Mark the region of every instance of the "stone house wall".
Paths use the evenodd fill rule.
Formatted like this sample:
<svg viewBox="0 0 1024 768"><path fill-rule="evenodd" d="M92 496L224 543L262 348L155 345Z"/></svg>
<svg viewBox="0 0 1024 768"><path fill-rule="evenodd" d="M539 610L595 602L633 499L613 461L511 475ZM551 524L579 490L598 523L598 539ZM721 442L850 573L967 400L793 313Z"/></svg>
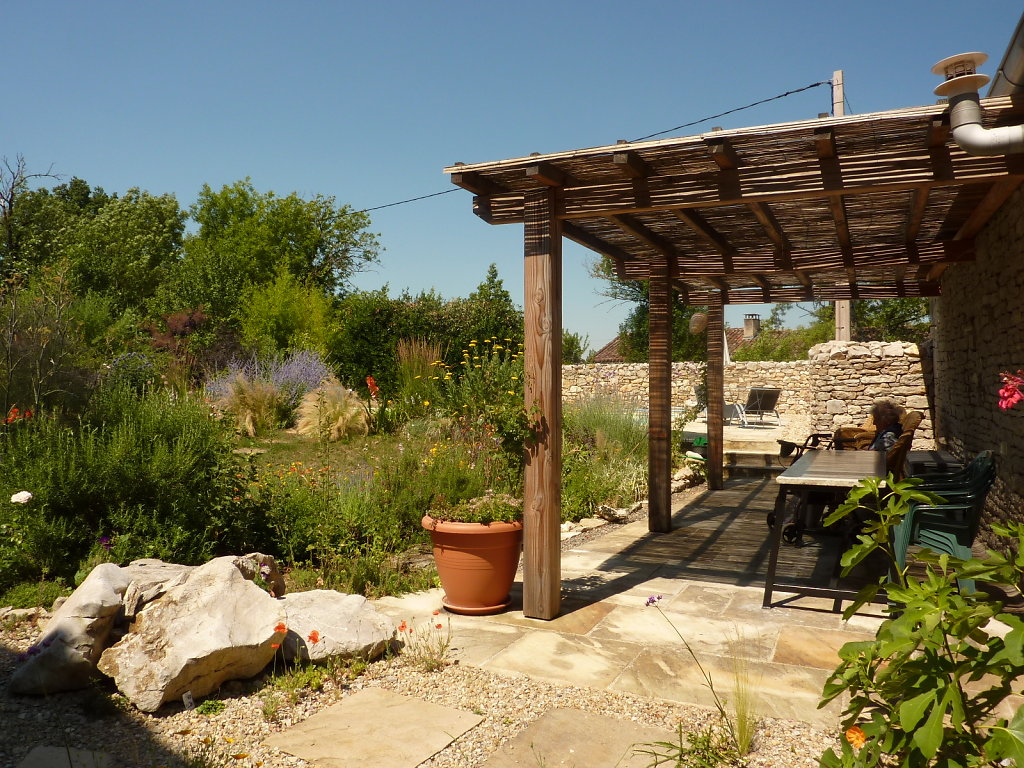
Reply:
<svg viewBox="0 0 1024 768"><path fill-rule="evenodd" d="M1024 369L1024 191L1018 189L977 237L975 261L952 266L943 274L941 296L932 303L936 421L936 430L941 444L966 459L987 448L996 454L997 478L986 505L986 521L1024 520L1024 407L1019 405L1008 412L997 408L997 393L1000 386L999 372ZM986 544L996 544L992 536L985 536Z"/></svg>
<svg viewBox="0 0 1024 768"><path fill-rule="evenodd" d="M930 399L928 394L931 369L930 354L922 354L916 344L872 342L863 343L831 342L811 348L808 360L788 362L734 362L727 365L725 372L725 401L745 403L749 387L768 386L782 389L778 408L785 422L787 414L810 416L811 431L832 431L838 426L863 423L876 400L887 398L907 408L921 411L926 415L915 436L914 447L918 449L934 448ZM563 365L563 400L571 402L595 395L619 396L640 408L647 408L648 386L648 368L646 363ZM672 407L682 409L695 404L694 388L700 379L700 369L696 363L678 362L672 364Z"/></svg>

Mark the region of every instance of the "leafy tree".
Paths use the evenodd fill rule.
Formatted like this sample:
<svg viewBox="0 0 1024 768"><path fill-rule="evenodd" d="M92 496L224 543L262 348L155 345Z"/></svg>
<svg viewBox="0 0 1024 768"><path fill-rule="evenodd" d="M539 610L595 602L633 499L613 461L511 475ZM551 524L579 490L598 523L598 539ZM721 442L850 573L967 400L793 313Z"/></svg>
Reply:
<svg viewBox="0 0 1024 768"><path fill-rule="evenodd" d="M306 201L294 193L280 198L272 192L258 193L249 179L245 179L216 192L205 184L190 212L200 229L192 239L214 249L242 254L248 283L267 283L273 279L281 265L298 278L307 280L331 293L342 293L348 289L350 277L368 264L377 261L379 246L375 235L367 231L370 221L367 214L353 210L347 205L337 206L334 197L318 195Z"/></svg>
<svg viewBox="0 0 1024 768"><path fill-rule="evenodd" d="M853 303L853 311L856 337L861 340L904 341L921 343L929 336L929 304L927 298L904 298L881 300L860 300Z"/></svg>
<svg viewBox="0 0 1024 768"><path fill-rule="evenodd" d="M613 300L632 303L636 305L619 328L620 352L627 362L647 362L649 349L649 287L647 281L623 281L617 278L611 259L604 258L591 264L590 275L606 282L600 293ZM685 360L698 361L706 359L706 334L695 334L689 333L689 320L697 312L706 311L706 307L686 305L682 303L678 294L672 291L672 360L677 361Z"/></svg>
<svg viewBox="0 0 1024 768"><path fill-rule="evenodd" d="M571 333L563 328L562 359L563 364L579 364L585 362L585 353L589 345L589 336L583 336L577 333Z"/></svg>

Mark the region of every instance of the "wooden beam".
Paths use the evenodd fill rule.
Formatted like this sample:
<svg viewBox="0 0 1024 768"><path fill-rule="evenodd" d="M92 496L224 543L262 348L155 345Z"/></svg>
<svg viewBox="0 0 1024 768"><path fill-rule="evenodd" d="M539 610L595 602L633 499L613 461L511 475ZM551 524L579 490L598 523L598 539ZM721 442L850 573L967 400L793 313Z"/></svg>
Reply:
<svg viewBox="0 0 1024 768"><path fill-rule="evenodd" d="M650 169L635 151L626 151L624 152L617 152L613 154L612 161L615 166L622 174L628 178L644 178L650 175Z"/></svg>
<svg viewBox="0 0 1024 768"><path fill-rule="evenodd" d="M706 242L716 249L723 256L730 257L736 252L730 244L725 237L712 227L698 211L685 209L673 209L672 213L694 231ZM728 267L726 271L732 271Z"/></svg>
<svg viewBox="0 0 1024 768"><path fill-rule="evenodd" d="M672 315L669 258L663 254L652 259L649 289L649 469L648 523L650 532L667 532L671 530L671 369Z"/></svg>
<svg viewBox="0 0 1024 768"><path fill-rule="evenodd" d="M550 163L545 162L541 162L526 168L526 176L533 181L545 186L552 187L562 187L567 185L569 178L565 172Z"/></svg>
<svg viewBox="0 0 1024 768"><path fill-rule="evenodd" d="M790 243L769 205L762 203L751 203L748 207L758 220L768 237L778 250L784 253L790 249Z"/></svg>
<svg viewBox="0 0 1024 768"><path fill-rule="evenodd" d="M908 212L907 223L904 235L905 241L909 244L915 242L918 236L923 219L927 206L930 191L926 188L920 188L913 191L910 208Z"/></svg>
<svg viewBox="0 0 1024 768"><path fill-rule="evenodd" d="M838 160L838 153L833 129L829 126L814 130L814 140L824 189L842 190L844 186L842 170ZM833 195L827 199L835 226L837 241L847 269L852 271L853 265L852 244L844 201L841 195ZM851 274L851 280L855 277Z"/></svg>
<svg viewBox="0 0 1024 768"><path fill-rule="evenodd" d="M991 186L983 199L975 208L956 234L953 240L963 240L973 238L1016 190L1024 180L1020 177L1012 177L997 181Z"/></svg>
<svg viewBox="0 0 1024 768"><path fill-rule="evenodd" d="M615 265L617 276L621 279L627 279L625 275L625 264L634 258L631 255L619 247L605 241L585 230L577 225L570 222L562 222L562 234L567 238L591 250L611 259Z"/></svg>
<svg viewBox="0 0 1024 768"><path fill-rule="evenodd" d="M562 410L561 396L562 320L561 314L562 292L561 225L558 219L558 200L556 191L527 192L525 203L526 219L524 228L525 294L524 309L525 331L524 357L526 413L534 414L533 437L526 451L524 486L523 614L529 618L554 619L560 611L561 580L560 561Z"/></svg>
<svg viewBox="0 0 1024 768"><path fill-rule="evenodd" d="M679 254L669 240L654 232L631 216L610 216L609 219L624 231L634 236L659 253L674 258Z"/></svg>
<svg viewBox="0 0 1024 768"><path fill-rule="evenodd" d="M893 281L883 285L858 283L855 296L849 285L816 285L811 296L803 286L777 286L772 289L772 301L779 303L800 302L813 300L822 301L848 300L856 298L868 300L881 299L939 296L941 289L939 282L917 279L898 283ZM762 288L733 288L728 292L729 305L759 304L763 303ZM721 297L719 292L691 288L689 298L691 305L704 305L716 302Z"/></svg>
<svg viewBox="0 0 1024 768"><path fill-rule="evenodd" d="M735 169L740 166L741 161L732 144L727 137L715 137L704 139L710 155L720 169L727 170Z"/></svg>
<svg viewBox="0 0 1024 768"><path fill-rule="evenodd" d="M951 133L950 120L948 109L940 115L934 116L930 119L927 132L926 143L929 148L945 147Z"/></svg>
<svg viewBox="0 0 1024 768"><path fill-rule="evenodd" d="M758 285L762 290L762 295L764 299L764 303L772 303L771 294L771 284L765 275L756 274L750 276L750 279Z"/></svg>
<svg viewBox="0 0 1024 768"><path fill-rule="evenodd" d="M508 191L490 179L476 172L465 172L463 173L453 173L451 177L452 183L465 189L477 195L488 195L499 194Z"/></svg>
<svg viewBox="0 0 1024 768"><path fill-rule="evenodd" d="M724 337L723 306L720 301L711 301L706 301L708 308L707 343L707 419L708 455L706 464L708 485L709 490L722 490L724 483L723 473L724 397Z"/></svg>

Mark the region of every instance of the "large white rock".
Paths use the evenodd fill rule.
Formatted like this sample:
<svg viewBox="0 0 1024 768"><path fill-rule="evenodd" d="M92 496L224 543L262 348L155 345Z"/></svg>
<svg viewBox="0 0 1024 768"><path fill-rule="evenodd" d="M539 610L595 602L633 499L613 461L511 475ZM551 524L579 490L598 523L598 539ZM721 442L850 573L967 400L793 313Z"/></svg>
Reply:
<svg viewBox="0 0 1024 768"><path fill-rule="evenodd" d="M287 634L282 649L286 660L305 659L315 662L322 662L334 657L371 659L381 654L394 640L396 632L392 621L381 613L362 596L346 594L331 590L312 590L288 594L280 600L287 614Z"/></svg>
<svg viewBox="0 0 1024 768"><path fill-rule="evenodd" d="M255 676L271 661L284 635L274 628L285 622L285 605L243 577L232 557L221 557L191 571L183 583L171 588L158 600L150 604L138 614L132 631L101 655L98 669L114 679L120 691L141 711L155 711L163 703L178 699L187 691L197 698L215 691L224 681Z"/></svg>
<svg viewBox="0 0 1024 768"><path fill-rule="evenodd" d="M130 579L130 583L123 599L125 618L131 620L147 604L163 595L167 590L184 582L195 567L164 562L158 559L148 558L130 562L124 569Z"/></svg>
<svg viewBox="0 0 1024 768"><path fill-rule="evenodd" d="M53 615L39 641L29 649L29 654L16 669L10 680L10 691L16 694L46 694L85 687L93 674L96 662L106 646L108 637L122 607L122 597L130 581L126 572L117 565L108 563L97 566Z"/></svg>

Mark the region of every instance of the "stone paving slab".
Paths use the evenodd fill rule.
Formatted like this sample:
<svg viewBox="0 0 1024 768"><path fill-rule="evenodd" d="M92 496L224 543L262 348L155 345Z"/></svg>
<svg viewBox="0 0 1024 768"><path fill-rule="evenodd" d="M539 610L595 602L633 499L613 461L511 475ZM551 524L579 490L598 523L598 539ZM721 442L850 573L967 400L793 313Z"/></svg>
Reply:
<svg viewBox="0 0 1024 768"><path fill-rule="evenodd" d="M592 713L569 709L555 709L546 713L516 737L503 746L484 763L485 768L600 768L639 768L651 765L651 758L634 753L635 746L658 741L670 741L675 738L676 733Z"/></svg>
<svg viewBox="0 0 1024 768"><path fill-rule="evenodd" d="M112 768L114 764L112 757L104 753L65 747L37 746L18 764L17 768Z"/></svg>
<svg viewBox="0 0 1024 768"><path fill-rule="evenodd" d="M369 688L356 693L337 704L266 740L268 745L326 768L413 768L434 755L464 733L481 722L481 716L401 695L381 689Z"/></svg>
<svg viewBox="0 0 1024 768"><path fill-rule="evenodd" d="M826 671L782 664L746 660L747 690L757 696L757 711L759 715L799 720L827 727L835 725L840 709L835 701L822 711L817 708L823 686L828 675ZM645 649L611 685L611 689L664 700L714 708L714 698L700 670L688 653L669 652L663 649ZM727 700L732 697L735 686L735 659L699 654L701 664L711 676L719 697Z"/></svg>
<svg viewBox="0 0 1024 768"><path fill-rule="evenodd" d="M522 673L532 678L602 689L608 687L641 650L641 644L599 640L583 636L544 631L535 631L526 634L484 665L484 669Z"/></svg>

